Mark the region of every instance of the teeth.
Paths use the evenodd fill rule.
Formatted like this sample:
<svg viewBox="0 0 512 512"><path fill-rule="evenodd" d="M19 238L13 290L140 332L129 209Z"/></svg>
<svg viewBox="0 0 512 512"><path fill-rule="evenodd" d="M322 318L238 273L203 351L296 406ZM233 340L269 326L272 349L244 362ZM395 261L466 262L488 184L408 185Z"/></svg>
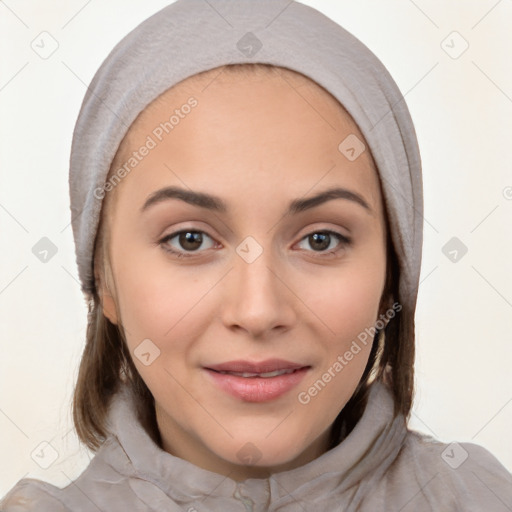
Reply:
<svg viewBox="0 0 512 512"><path fill-rule="evenodd" d="M282 370L278 370L270 372L262 373L238 372L224 371L220 371L220 373L233 375L248 378L255 377L259 377L268 378L286 374L292 373L296 370L292 369L284 369Z"/></svg>

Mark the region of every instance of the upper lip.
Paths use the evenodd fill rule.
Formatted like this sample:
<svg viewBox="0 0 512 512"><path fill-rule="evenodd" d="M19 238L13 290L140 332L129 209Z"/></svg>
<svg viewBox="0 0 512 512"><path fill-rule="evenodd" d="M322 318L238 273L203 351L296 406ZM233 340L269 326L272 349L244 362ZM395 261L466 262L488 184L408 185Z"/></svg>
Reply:
<svg viewBox="0 0 512 512"><path fill-rule="evenodd" d="M255 362L243 360L234 360L214 365L210 365L205 368L217 371L234 372L262 373L271 372L279 370L299 369L308 366L298 363L280 359L268 359L259 362Z"/></svg>

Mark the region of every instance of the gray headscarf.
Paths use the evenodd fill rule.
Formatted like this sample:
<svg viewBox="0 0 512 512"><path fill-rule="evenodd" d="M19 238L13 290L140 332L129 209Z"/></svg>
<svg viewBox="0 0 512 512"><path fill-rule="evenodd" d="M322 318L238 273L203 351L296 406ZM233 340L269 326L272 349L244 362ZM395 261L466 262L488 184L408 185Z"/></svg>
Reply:
<svg viewBox="0 0 512 512"><path fill-rule="evenodd" d="M261 62L292 69L306 75L329 91L350 113L366 140L378 169L389 218L391 234L400 265L399 302L413 310L416 302L421 260L423 216L421 161L414 127L403 95L383 64L364 44L336 23L315 9L295 1L284 0L177 0L140 24L114 48L96 73L85 96L76 124L72 145L69 177L72 223L79 273L83 292L88 296L94 289L93 250L100 217L105 180L119 145L130 126L142 110L162 93L179 82L197 73L227 64Z"/></svg>

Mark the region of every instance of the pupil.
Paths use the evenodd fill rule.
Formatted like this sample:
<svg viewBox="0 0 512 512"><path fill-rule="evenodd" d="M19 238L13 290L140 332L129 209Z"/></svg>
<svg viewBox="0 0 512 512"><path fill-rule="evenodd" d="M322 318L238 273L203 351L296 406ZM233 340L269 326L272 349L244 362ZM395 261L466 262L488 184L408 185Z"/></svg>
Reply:
<svg viewBox="0 0 512 512"><path fill-rule="evenodd" d="M185 232L180 234L179 241L181 245L184 249L190 250L194 250L198 249L201 245L202 241L202 234L198 232Z"/></svg>
<svg viewBox="0 0 512 512"><path fill-rule="evenodd" d="M320 249L325 249L329 246L330 242L330 236L329 234L321 233L316 233L312 235L310 235L310 242L313 249L314 248ZM312 239L313 243L311 243Z"/></svg>

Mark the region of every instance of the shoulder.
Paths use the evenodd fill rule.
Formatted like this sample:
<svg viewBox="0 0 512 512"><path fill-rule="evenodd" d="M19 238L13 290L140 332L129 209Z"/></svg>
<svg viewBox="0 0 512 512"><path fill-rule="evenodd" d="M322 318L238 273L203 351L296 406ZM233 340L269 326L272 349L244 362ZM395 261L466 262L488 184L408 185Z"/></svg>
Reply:
<svg viewBox="0 0 512 512"><path fill-rule="evenodd" d="M408 431L403 447L390 470L398 479L409 482L410 498L410 510L416 510L413 503L429 502L440 506L442 510L463 510L468 512L488 510L499 511L512 511L512 475L498 460L495 456L482 446L468 442L443 443L425 434L409 430Z"/></svg>
<svg viewBox="0 0 512 512"><path fill-rule="evenodd" d="M141 505L136 502L136 497L130 486L129 478L118 471L114 466L129 466L129 462L124 453L117 443L109 438L91 460L83 472L66 486L61 488L40 480L29 478L21 479L0 501L0 512L70 512L79 510L82 512L104 510L113 510L111 506L112 502L120 506L114 510L128 510L135 512L142 510Z"/></svg>
<svg viewBox="0 0 512 512"><path fill-rule="evenodd" d="M0 512L70 512L56 497L60 489L40 480L27 478L19 481L0 501Z"/></svg>

